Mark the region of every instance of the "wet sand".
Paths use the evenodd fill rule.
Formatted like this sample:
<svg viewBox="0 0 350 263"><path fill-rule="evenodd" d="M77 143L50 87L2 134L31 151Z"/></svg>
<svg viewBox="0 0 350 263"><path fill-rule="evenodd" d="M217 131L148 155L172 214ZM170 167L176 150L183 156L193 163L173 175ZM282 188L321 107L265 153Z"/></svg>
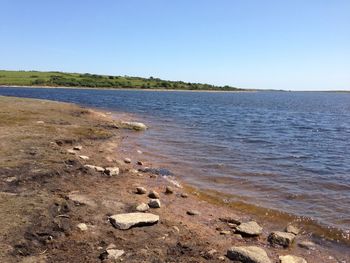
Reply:
<svg viewBox="0 0 350 263"><path fill-rule="evenodd" d="M182 188L177 187L161 176L150 172L139 172L146 167L158 168L156 164L146 162L137 150L143 150L126 144L125 138L137 132L124 128L118 120L114 120L111 115L69 104L37 100L0 97L0 195L1 215L0 262L101 262L107 247L112 244L125 252L118 260L126 262L231 262L226 256L227 250L232 246L256 245L264 249L273 262L278 262L278 256L289 254L303 257L309 262L349 262L349 250L326 243L315 244L314 250L309 250L299 247L297 243L312 239L312 233L304 231L297 235L295 242L289 248L275 247L269 244L267 237L271 231L283 231L284 227L280 220L270 221L219 202L205 193L186 185ZM156 225L120 230L114 228L108 220L111 215L135 211L135 206L142 202L148 203L149 198L145 195L134 194L137 186L156 191L160 194L161 208L149 209L151 213L159 215L160 219ZM243 237L234 230L233 226L219 219L230 217L243 222L255 219L264 229L259 237ZM86 168L86 164L104 167L119 167L120 175L111 176ZM172 186L175 193L165 194L166 186ZM88 230L82 231L76 226L81 223L86 224ZM78 195L84 200L80 203L73 200L72 195ZM188 211L197 210L199 215L188 215ZM127 155L122 154L124 146L130 149ZM81 150L70 151L77 145L82 146ZM122 161L127 157L131 159L131 164ZM78 156L88 156L88 161ZM182 197L183 192L188 194L187 198ZM142 166L136 163L142 161ZM302 230L304 225L298 225Z"/></svg>

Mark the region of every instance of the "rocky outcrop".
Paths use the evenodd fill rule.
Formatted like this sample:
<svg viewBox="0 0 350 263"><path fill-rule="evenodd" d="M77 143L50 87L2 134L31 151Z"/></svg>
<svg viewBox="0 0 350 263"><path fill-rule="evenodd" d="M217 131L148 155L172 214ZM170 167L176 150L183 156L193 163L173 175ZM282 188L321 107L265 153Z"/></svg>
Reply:
<svg viewBox="0 0 350 263"><path fill-rule="evenodd" d="M254 221L250 221L248 222L242 223L238 226L236 227L236 231L244 235L251 236L257 236L261 234L263 228Z"/></svg>
<svg viewBox="0 0 350 263"><path fill-rule="evenodd" d="M126 230L132 227L144 226L151 225L158 223L159 219L159 217L160 216L149 213L142 213L137 212L133 213L126 213L122 214L112 215L109 219L111 223L115 228L123 230Z"/></svg>
<svg viewBox="0 0 350 263"><path fill-rule="evenodd" d="M286 247L290 246L293 242L295 238L295 235L291 233L282 232L278 231L274 231L276 232L272 232L268 237L268 241L273 245L281 246Z"/></svg>
<svg viewBox="0 0 350 263"><path fill-rule="evenodd" d="M268 256L266 252L261 248L254 246L243 246L241 247L234 247L230 248L227 252L227 257L232 260L244 263L271 263L271 261Z"/></svg>

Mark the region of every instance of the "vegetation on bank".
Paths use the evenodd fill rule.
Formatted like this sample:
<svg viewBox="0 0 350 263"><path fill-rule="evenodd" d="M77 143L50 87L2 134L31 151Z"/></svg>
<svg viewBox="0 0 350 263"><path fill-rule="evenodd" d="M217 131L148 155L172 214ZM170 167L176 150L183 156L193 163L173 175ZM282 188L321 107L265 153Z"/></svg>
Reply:
<svg viewBox="0 0 350 263"><path fill-rule="evenodd" d="M164 89L187 90L213 90L236 91L240 91L244 90L229 86L217 86L208 84L196 83L192 83L180 81L170 81L152 77L147 78L124 76L112 76L92 74L87 73L83 74L77 73L51 72L27 71L12 71L0 70L0 85L36 86L44 86L61 87L65 86L70 87L110 88L126 88L149 89Z"/></svg>

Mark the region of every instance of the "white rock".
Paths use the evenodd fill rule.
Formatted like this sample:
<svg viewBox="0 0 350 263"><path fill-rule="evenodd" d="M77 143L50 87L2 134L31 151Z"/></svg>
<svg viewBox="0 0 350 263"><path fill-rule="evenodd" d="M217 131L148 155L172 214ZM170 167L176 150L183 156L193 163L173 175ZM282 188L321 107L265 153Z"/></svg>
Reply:
<svg viewBox="0 0 350 263"><path fill-rule="evenodd" d="M91 159L87 156L81 155L78 157L84 160L88 160Z"/></svg>
<svg viewBox="0 0 350 263"><path fill-rule="evenodd" d="M280 246L287 247L291 245L295 238L295 235L291 233L282 232L278 231L274 231L268 236L268 240L271 244Z"/></svg>
<svg viewBox="0 0 350 263"><path fill-rule="evenodd" d="M87 165L89 164L85 165L84 166L84 167L94 170L98 172L103 172L106 170L102 167L91 165Z"/></svg>
<svg viewBox="0 0 350 263"><path fill-rule="evenodd" d="M72 149L68 149L67 151L69 154L73 154L73 155L77 153Z"/></svg>
<svg viewBox="0 0 350 263"><path fill-rule="evenodd" d="M148 204L149 207L152 208L160 208L161 206L160 200L158 199L151 199Z"/></svg>
<svg viewBox="0 0 350 263"><path fill-rule="evenodd" d="M122 122L122 125L126 127L126 128L133 129L138 131L142 131L147 129L147 126L144 124L140 122Z"/></svg>
<svg viewBox="0 0 350 263"><path fill-rule="evenodd" d="M119 173L120 171L118 167L106 167L104 172L108 175L110 176L114 176L119 175Z"/></svg>
<svg viewBox="0 0 350 263"><path fill-rule="evenodd" d="M131 163L131 159L130 158L126 158L125 157L124 162L128 164Z"/></svg>
<svg viewBox="0 0 350 263"><path fill-rule="evenodd" d="M202 214L198 211L196 210L190 210L186 212L187 214L193 216Z"/></svg>
<svg viewBox="0 0 350 263"><path fill-rule="evenodd" d="M300 231L298 228L292 225L288 225L285 230L285 232L291 233L295 235L298 235Z"/></svg>
<svg viewBox="0 0 350 263"><path fill-rule="evenodd" d="M307 263L307 261L303 258L291 255L286 255L284 256L279 256L280 263Z"/></svg>
<svg viewBox="0 0 350 263"><path fill-rule="evenodd" d="M139 154L140 154L144 153L140 150L137 150L138 155Z"/></svg>
<svg viewBox="0 0 350 263"><path fill-rule="evenodd" d="M261 248L254 246L244 246L240 247L234 247L230 248L227 252L227 257L232 260L235 261L246 263L271 263L271 261L268 256L266 252Z"/></svg>
<svg viewBox="0 0 350 263"><path fill-rule="evenodd" d="M83 147L80 145L76 145L78 146L74 146L73 149L74 150L78 151L82 150Z"/></svg>
<svg viewBox="0 0 350 263"><path fill-rule="evenodd" d="M254 221L250 221L248 222L242 223L238 226L236 228L237 231L243 234L251 236L256 236L261 234L262 232L262 227L259 225Z"/></svg>
<svg viewBox="0 0 350 263"><path fill-rule="evenodd" d="M125 230L126 230L132 227L150 225L156 224L159 220L159 216L149 213L144 213L137 212L133 213L129 213L121 214L114 215L109 218L112 225L118 229Z"/></svg>
<svg viewBox="0 0 350 263"><path fill-rule="evenodd" d="M76 226L82 231L87 231L88 230L88 226L84 223L80 223Z"/></svg>
<svg viewBox="0 0 350 263"><path fill-rule="evenodd" d="M138 211L139 212L144 212L148 211L150 207L149 206L148 204L142 203L140 204L136 207L137 212Z"/></svg>

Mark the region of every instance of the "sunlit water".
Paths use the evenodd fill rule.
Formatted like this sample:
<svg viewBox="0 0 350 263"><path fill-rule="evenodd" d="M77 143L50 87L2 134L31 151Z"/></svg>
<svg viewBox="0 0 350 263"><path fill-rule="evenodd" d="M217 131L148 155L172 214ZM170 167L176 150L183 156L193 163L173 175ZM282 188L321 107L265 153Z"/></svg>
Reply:
<svg viewBox="0 0 350 263"><path fill-rule="evenodd" d="M246 202L313 219L323 225L342 229L346 235L350 228L350 94L340 93L277 92L237 93L176 92L101 90L48 89L0 88L0 95L7 95L47 99L78 103L82 105L130 113L137 119L145 122L152 128L138 137L138 143L148 156L173 169L178 176L199 187L212 189L238 196Z"/></svg>

